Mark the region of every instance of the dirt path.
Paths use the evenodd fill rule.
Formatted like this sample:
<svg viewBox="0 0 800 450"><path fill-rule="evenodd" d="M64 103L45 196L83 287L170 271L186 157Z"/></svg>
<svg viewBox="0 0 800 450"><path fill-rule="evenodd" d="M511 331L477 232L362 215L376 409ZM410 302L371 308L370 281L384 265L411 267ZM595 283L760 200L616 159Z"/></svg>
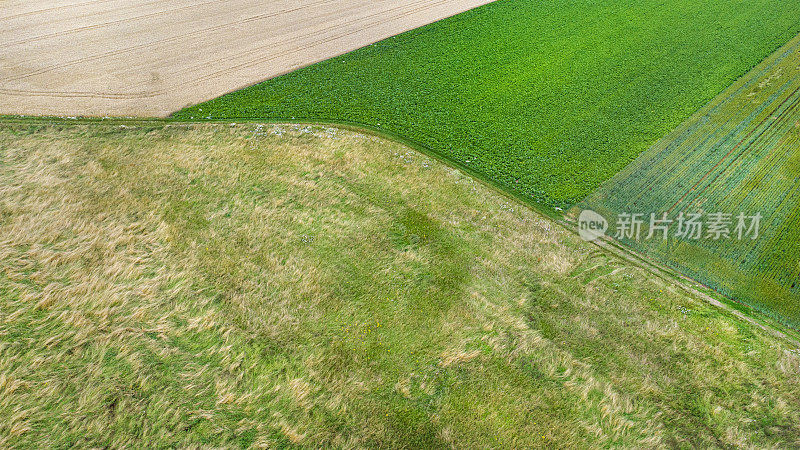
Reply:
<svg viewBox="0 0 800 450"><path fill-rule="evenodd" d="M116 116L164 116L179 109L352 50L388 37L487 3L493 0L275 0L268 2L252 0L72 0L31 1L11 0L0 3L0 105L0 114Z"/></svg>

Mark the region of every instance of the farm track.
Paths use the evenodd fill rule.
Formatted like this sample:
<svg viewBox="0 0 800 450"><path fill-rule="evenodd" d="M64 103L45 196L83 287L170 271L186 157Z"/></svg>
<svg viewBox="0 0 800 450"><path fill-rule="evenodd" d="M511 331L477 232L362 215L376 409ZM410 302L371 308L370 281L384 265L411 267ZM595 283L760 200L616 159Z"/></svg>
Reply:
<svg viewBox="0 0 800 450"><path fill-rule="evenodd" d="M762 214L759 239L713 241L705 238L696 241L674 240L668 242L622 239L621 243L733 298L796 327L800 324L800 156L800 36L797 36L677 129L656 144L576 208L594 209L613 221L619 213L667 213L674 218L679 212L694 213Z"/></svg>
<svg viewBox="0 0 800 450"><path fill-rule="evenodd" d="M178 109L355 49L394 35L490 2L486 0L397 0L373 2L361 0L328 0L276 1L266 5L250 0L235 0L231 2L171 0L166 2L144 1L95 0L80 2L60 2L46 6L20 2L0 5L0 40L5 42L0 55L0 114L105 116L165 116Z"/></svg>

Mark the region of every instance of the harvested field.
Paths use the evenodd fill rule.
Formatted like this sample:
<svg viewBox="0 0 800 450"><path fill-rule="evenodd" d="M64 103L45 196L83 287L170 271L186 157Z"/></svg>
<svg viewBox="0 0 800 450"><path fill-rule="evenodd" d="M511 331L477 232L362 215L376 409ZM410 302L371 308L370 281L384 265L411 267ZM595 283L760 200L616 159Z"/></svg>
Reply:
<svg viewBox="0 0 800 450"><path fill-rule="evenodd" d="M13 0L0 3L0 108L0 114L164 116L176 110L355 49L379 40L486 3L491 0L283 0L264 2L253 0L67 0L41 1Z"/></svg>
<svg viewBox="0 0 800 450"><path fill-rule="evenodd" d="M732 297L795 326L800 326L800 177L800 35L736 83L685 123L655 145L632 164L588 198L582 206L599 212L611 221L620 213L642 213L648 227L650 213L673 220L679 215L702 214L706 226L699 238L675 238L676 229L673 225L673 238L666 240L621 238L622 242ZM717 213L723 213L730 237L709 238L709 225ZM749 229L753 223L752 217L760 215L757 237L754 231L738 239L739 214L746 216L744 225Z"/></svg>

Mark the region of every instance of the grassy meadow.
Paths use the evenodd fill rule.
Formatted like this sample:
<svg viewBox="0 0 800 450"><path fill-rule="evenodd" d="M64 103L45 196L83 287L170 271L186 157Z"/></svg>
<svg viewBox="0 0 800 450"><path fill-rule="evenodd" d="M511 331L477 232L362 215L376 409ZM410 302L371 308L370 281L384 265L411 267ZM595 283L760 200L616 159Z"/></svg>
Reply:
<svg viewBox="0 0 800 450"><path fill-rule="evenodd" d="M176 113L180 119L247 119L294 120L358 124L386 132L428 149L479 175L541 205L543 210L567 207L580 201L784 43L800 32L800 3L777 0L608 0L502 0L467 12Z"/></svg>
<svg viewBox="0 0 800 450"><path fill-rule="evenodd" d="M791 346L685 292L681 287L599 250L545 218L455 170L396 143L352 131L296 125L128 123L102 124L27 121L0 123L0 447L187 446L486 447L689 446L800 446L800 354Z"/></svg>

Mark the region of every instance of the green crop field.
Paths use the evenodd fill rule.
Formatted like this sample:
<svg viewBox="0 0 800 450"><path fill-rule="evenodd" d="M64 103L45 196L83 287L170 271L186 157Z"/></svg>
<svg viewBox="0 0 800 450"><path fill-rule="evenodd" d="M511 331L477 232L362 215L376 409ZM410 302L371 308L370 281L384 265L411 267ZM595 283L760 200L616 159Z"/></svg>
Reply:
<svg viewBox="0 0 800 450"><path fill-rule="evenodd" d="M174 117L188 119L259 118L360 124L396 135L440 155L543 206L564 208L579 201L800 31L800 3L777 0L638 0L589 1L585 0L502 0L179 112Z"/></svg>
<svg viewBox="0 0 800 450"><path fill-rule="evenodd" d="M800 320L800 35L774 54L681 126L646 152L634 163L588 198L582 206L595 210L615 222L619 213L644 213L648 228L650 212L661 218L664 212L673 220L677 214L704 214L705 219L718 212L729 214L731 238L708 239L708 226L699 239L658 239L624 237L621 241L687 274L732 297L797 326ZM740 213L746 214L744 224L748 229L753 223L752 216L761 215L758 238L754 231L740 239L736 230Z"/></svg>

